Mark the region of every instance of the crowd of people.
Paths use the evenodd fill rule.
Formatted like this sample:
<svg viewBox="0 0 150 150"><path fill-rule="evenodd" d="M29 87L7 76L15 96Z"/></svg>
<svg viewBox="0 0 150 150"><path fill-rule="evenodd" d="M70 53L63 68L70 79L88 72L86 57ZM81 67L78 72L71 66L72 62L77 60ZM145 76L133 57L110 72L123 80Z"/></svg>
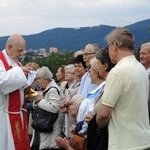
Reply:
<svg viewBox="0 0 150 150"><path fill-rule="evenodd" d="M150 67L150 42L142 44L139 52L140 60L138 61L134 55L134 36L131 31L125 28L117 27L108 34L105 38L108 45L104 49L97 44L87 44L83 50L77 51L74 55L74 63L66 65L59 66L56 75L57 82L53 79L53 74L49 68L45 66L40 66L32 61L24 66L19 62L19 58L24 54L26 43L23 37L18 34L14 34L7 39L5 49L0 52L0 132L0 150L87 150L150 150ZM37 131L32 125L33 119L32 115L36 107L43 110L58 115L52 126L53 130L50 132ZM79 137L83 140L76 141L74 137Z"/></svg>

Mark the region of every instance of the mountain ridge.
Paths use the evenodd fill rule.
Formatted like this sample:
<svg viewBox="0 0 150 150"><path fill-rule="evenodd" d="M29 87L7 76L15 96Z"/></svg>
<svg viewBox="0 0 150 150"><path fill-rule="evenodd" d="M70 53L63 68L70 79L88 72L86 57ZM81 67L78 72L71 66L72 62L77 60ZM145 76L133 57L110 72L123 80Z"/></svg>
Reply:
<svg viewBox="0 0 150 150"><path fill-rule="evenodd" d="M116 26L106 25L102 24L104 25L100 25L91 27L70 28L56 28L43 31L39 33L28 35L22 35L25 39L27 44L26 49L35 49L44 48L48 51L50 47L57 47L59 51L66 51L70 50L73 51L78 50L84 48L85 45L89 43L96 43L101 45L101 47L107 46L104 38L112 29L116 28ZM124 26L132 31L135 37L135 48L139 48L139 47L142 43L150 41L150 19L146 19L126 26ZM8 37L9 36L4 36L6 37L0 37L0 50L4 49L5 44Z"/></svg>

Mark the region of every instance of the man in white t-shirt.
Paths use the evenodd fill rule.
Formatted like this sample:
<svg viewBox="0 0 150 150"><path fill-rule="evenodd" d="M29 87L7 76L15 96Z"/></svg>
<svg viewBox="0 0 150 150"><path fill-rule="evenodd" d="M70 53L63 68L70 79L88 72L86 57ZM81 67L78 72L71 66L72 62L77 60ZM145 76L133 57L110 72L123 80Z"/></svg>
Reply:
<svg viewBox="0 0 150 150"><path fill-rule="evenodd" d="M106 39L108 44L109 50L109 54L112 62L117 64L110 72L107 77L104 91L100 105L99 111L98 111L96 119L100 129L108 123L109 140L109 144L108 149L111 150L142 150L150 148L150 130L148 112L148 107L147 103L148 99L148 90L149 86L148 79L145 68L143 66L140 62L138 62L133 54L134 46L134 38L132 33L128 29L122 28L115 28L111 33L107 35Z"/></svg>

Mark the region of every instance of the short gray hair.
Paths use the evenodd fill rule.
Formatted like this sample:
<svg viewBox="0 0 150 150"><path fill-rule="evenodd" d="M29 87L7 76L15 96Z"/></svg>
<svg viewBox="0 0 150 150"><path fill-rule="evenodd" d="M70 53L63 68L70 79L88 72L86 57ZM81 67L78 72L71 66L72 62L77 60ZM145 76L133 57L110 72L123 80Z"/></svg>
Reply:
<svg viewBox="0 0 150 150"><path fill-rule="evenodd" d="M109 33L106 37L107 38L105 38L108 44L112 44L114 42L116 43L118 47L127 48L132 51L134 50L134 37L132 33L128 29L120 27L118 27L116 28Z"/></svg>
<svg viewBox="0 0 150 150"><path fill-rule="evenodd" d="M150 42L146 42L148 43L143 43L141 46L141 48L144 48L146 45L149 49L148 50L150 53Z"/></svg>
<svg viewBox="0 0 150 150"><path fill-rule="evenodd" d="M95 52L95 53L101 49L100 45L94 43L92 44L90 43L86 45L84 49L88 49L87 48L91 50L93 51L91 52ZM84 53L83 52L83 54L84 54Z"/></svg>
<svg viewBox="0 0 150 150"><path fill-rule="evenodd" d="M53 79L53 75L51 71L50 71L48 67L44 66L40 68L36 71L36 78L43 78L49 80L47 81L51 81Z"/></svg>
<svg viewBox="0 0 150 150"><path fill-rule="evenodd" d="M71 70L75 68L75 65L73 64L69 64L65 66L65 70L70 69L71 69Z"/></svg>
<svg viewBox="0 0 150 150"><path fill-rule="evenodd" d="M100 50L101 48L99 44L94 44L96 43L92 44L93 45L93 49L95 53L96 52Z"/></svg>

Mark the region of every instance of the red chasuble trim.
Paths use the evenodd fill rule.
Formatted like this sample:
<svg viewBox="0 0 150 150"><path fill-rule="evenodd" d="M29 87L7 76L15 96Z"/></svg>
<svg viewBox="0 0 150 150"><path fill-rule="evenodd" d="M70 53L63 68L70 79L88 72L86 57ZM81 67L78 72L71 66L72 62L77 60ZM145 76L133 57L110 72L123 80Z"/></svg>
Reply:
<svg viewBox="0 0 150 150"><path fill-rule="evenodd" d="M30 150L30 146L29 142L27 126L27 116L26 112L23 111L23 125L22 122L21 117L21 113L14 114L10 112L18 112L22 111L21 108L22 108L21 105L20 91L18 90L15 91L9 94L8 111L8 113L10 121L11 128L14 141L15 149L16 150ZM7 71L13 67L11 66L9 66L2 52L0 52L0 58L2 61L5 67L6 71ZM18 66L20 66L19 63Z"/></svg>

